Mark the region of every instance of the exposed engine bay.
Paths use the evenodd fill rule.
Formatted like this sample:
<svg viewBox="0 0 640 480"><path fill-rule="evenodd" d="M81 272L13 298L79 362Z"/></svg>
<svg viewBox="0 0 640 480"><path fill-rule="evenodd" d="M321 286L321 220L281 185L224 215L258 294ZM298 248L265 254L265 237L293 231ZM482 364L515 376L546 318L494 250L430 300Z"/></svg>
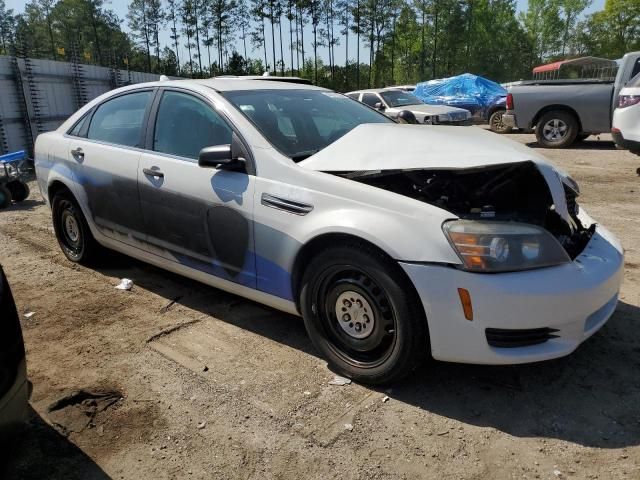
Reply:
<svg viewBox="0 0 640 480"><path fill-rule="evenodd" d="M347 178L409 197L444 209L463 219L476 220L509 221L533 224L544 228L557 238L572 260L581 253L595 231L595 225L583 226L578 217L579 208L576 199L579 194L565 184L564 189L569 213L574 225L570 225L555 211L551 194L545 179L533 162L523 162L518 164L498 165L471 169L445 170L388 170L372 172L353 172L340 175Z"/></svg>

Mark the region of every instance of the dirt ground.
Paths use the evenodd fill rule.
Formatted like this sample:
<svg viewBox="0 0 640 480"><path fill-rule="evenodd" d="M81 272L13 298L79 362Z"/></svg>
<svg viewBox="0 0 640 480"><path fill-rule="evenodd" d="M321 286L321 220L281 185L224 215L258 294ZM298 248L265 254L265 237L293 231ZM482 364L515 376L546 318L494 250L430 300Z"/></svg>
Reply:
<svg viewBox="0 0 640 480"><path fill-rule="evenodd" d="M100 267L90 269L69 263L57 247L48 211L36 191L22 204L0 212L0 256L21 314L35 312L29 319L22 317L30 379L33 383L31 423L0 478L41 479L159 479L182 478L207 479L450 479L557 478L640 479L640 200L640 157L615 149L607 135L600 141L592 138L568 150L542 152L577 179L582 189L581 205L620 237L626 250L625 279L617 311L606 326L571 356L557 361L514 367L486 367L432 362L402 383L383 390L352 384L339 387L327 384L334 376L313 350L300 320L116 254L107 254ZM130 292L114 289L123 276L135 281ZM512 139L535 146L532 134L512 134Z"/></svg>

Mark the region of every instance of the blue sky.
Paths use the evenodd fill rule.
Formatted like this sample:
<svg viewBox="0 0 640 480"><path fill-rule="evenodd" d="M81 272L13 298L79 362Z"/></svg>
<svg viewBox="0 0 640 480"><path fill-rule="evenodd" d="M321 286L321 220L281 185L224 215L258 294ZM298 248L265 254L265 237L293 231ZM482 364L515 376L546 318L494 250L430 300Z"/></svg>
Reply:
<svg viewBox="0 0 640 480"><path fill-rule="evenodd" d="M127 10L129 1L125 0L105 0L105 7L114 11L122 21L122 29L128 30L126 19ZM7 8L13 9L17 13L24 11L25 0L5 0ZM345 55L344 46L338 46L334 48L335 52L335 61L339 64L344 63ZM605 0L593 0L592 4L585 12L588 13L602 9L604 5ZM262 50L258 51L253 51L249 41L246 46L251 50L248 56L256 58L263 58ZM169 44L170 40L168 30L161 33L160 41L163 46ZM305 39L309 44L305 46L305 51L311 51L310 41L311 37L311 30L308 34L305 28ZM289 44L287 40L284 46L285 63L288 65L289 52ZM528 1L526 0L518 0L518 10L526 10ZM270 56L271 48L269 27L267 27L267 45L268 59ZM350 58L355 57L355 44L354 40L350 38ZM362 60L368 58L368 52L362 45L360 54ZM283 36L288 38L288 21L283 22ZM181 61L187 57L186 49L181 48L180 55ZM319 47L319 54L322 58L326 58L326 49ZM239 39L236 46L239 52L243 52L242 43ZM279 45L277 45L276 52L277 58L279 58ZM217 58L217 54L212 51L212 58ZM202 52L203 60L207 57L206 53ZM276 41L278 41L278 32L276 29Z"/></svg>

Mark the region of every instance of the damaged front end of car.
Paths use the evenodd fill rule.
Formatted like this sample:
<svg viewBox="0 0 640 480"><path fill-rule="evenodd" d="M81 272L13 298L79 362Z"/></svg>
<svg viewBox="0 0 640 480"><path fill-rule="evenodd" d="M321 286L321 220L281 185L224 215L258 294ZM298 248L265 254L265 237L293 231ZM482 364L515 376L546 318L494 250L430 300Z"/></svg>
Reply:
<svg viewBox="0 0 640 480"><path fill-rule="evenodd" d="M463 169L415 169L341 173L340 176L433 205L454 214L459 219L446 222L443 226L444 232L467 270L496 272L538 268L571 261L583 251L595 230L595 224L584 225L580 218L577 198L579 194L577 186L570 178L561 178L556 174L557 187L562 186L564 205L557 205L544 172L535 161L523 162Z"/></svg>

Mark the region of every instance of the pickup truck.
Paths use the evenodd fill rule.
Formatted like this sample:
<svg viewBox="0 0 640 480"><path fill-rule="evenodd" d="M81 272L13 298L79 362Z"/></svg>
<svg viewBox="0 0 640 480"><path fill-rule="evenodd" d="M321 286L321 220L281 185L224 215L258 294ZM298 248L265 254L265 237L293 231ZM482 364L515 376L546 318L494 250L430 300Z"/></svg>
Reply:
<svg viewBox="0 0 640 480"><path fill-rule="evenodd" d="M535 129L536 139L541 146L549 148L564 148L591 135L610 131L613 111L616 107L618 94L628 81L640 72L640 52L632 52L624 55L620 62L615 79L537 80L518 82L507 87L507 110L502 119L503 123L511 127L527 130Z"/></svg>

